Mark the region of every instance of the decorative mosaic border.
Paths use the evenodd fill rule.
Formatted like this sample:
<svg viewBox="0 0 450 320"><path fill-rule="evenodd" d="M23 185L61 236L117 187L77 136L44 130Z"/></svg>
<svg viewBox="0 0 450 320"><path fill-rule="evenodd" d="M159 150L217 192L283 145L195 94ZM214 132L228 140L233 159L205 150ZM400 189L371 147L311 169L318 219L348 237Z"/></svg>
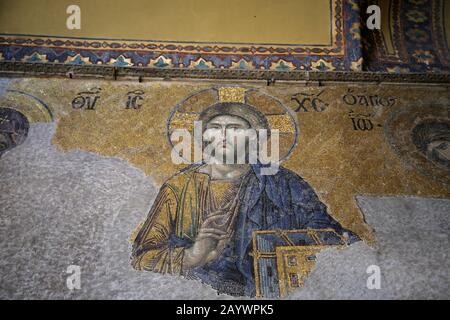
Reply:
<svg viewBox="0 0 450 320"><path fill-rule="evenodd" d="M295 70L324 71L350 70L359 71L362 66L362 58L360 28L360 8L357 0L330 0L332 15L331 42L329 46L287 45L264 44L230 45L215 43L204 44L196 43L112 40L106 40L10 35L0 35L0 60L28 62L59 63L74 65L112 65L120 67L150 67L162 69L175 68L183 68L207 70L214 69L291 71Z"/></svg>
<svg viewBox="0 0 450 320"><path fill-rule="evenodd" d="M445 26L444 15L443 17L444 12L445 0L440 1L433 1L434 9L438 13L433 21L433 30L432 32L434 44L437 49L437 52L439 59L445 66L450 68L450 45L447 41Z"/></svg>
<svg viewBox="0 0 450 320"><path fill-rule="evenodd" d="M151 78L170 80L171 79L183 79L242 80L265 80L269 86L279 80L284 81L299 81L315 83L319 85L323 82L390 83L425 83L450 84L450 73L392 73L370 72L336 71L319 72L299 71L249 70L237 70L215 69L208 70L180 68L167 68L169 69L134 67L122 67L103 65L76 65L41 63L14 62L0 61L0 76L6 77L37 76L49 76L73 78L97 78L113 80L120 79L135 79L139 81Z"/></svg>
<svg viewBox="0 0 450 320"><path fill-rule="evenodd" d="M392 0L391 13L393 17L393 40L397 53L396 57L387 54L383 41L381 31L366 31L364 34L364 69L370 71L395 72L405 73L406 72L450 72L450 57L448 45L446 41L444 32L445 28L442 17L444 0Z"/></svg>

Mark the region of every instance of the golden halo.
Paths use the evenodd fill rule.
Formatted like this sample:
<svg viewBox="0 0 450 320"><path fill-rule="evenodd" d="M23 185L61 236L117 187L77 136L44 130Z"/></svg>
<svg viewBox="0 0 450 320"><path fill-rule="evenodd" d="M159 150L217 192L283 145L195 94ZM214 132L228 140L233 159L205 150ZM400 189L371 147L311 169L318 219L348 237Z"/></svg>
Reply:
<svg viewBox="0 0 450 320"><path fill-rule="evenodd" d="M450 110L449 106L408 106L400 109L392 113L386 121L385 132L390 145L399 156L403 160L408 164L411 165L421 173L434 179L450 185L450 173L448 169L432 161L422 152L418 149L413 140L413 131L416 126L425 122L443 122L450 123Z"/></svg>
<svg viewBox="0 0 450 320"><path fill-rule="evenodd" d="M225 87L215 87L199 91L191 95L175 106L170 115L167 122L167 137L170 144L173 148L173 144L170 138L173 131L177 129L186 129L193 135L194 120L196 122L203 111L211 106L221 102L233 102L240 103L251 106L263 114L266 118L269 124L270 130L279 130L280 162L286 160L292 153L297 143L299 134L299 130L296 118L292 111L276 98L261 92L256 89L234 86L229 86Z"/></svg>
<svg viewBox="0 0 450 320"><path fill-rule="evenodd" d="M21 91L17 90L7 90L5 94L0 102L0 107L12 109L17 111L21 113L26 117L30 124L32 123L51 122L54 120L54 117L51 110L45 102L38 98L26 92Z"/></svg>

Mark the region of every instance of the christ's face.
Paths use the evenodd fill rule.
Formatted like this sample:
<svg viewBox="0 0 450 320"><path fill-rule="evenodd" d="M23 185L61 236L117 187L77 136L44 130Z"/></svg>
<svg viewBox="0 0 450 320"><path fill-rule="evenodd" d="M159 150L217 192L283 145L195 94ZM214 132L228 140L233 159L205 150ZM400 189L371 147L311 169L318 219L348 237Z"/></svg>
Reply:
<svg viewBox="0 0 450 320"><path fill-rule="evenodd" d="M217 116L208 121L206 125L206 130L204 134L204 139L207 141L214 141L212 142L215 152L213 155L216 160L220 163L226 160L221 159L235 159L237 149L236 146L237 141L240 137L245 139L245 130L250 128L249 123L241 117L229 115L220 115L222 116ZM233 132L233 134L229 133Z"/></svg>

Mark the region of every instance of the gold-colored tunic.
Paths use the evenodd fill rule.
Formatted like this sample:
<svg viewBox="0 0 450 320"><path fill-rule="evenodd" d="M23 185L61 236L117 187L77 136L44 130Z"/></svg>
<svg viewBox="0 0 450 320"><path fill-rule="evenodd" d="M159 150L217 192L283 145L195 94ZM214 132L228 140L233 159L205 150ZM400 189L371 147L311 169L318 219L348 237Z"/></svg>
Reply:
<svg viewBox="0 0 450 320"><path fill-rule="evenodd" d="M172 274L183 274L182 265L184 254L183 240L194 242L200 227L209 214L213 213L219 209L232 203L240 184L240 180L213 181L208 174L200 172L198 166L176 175L167 181L161 188L157 197L154 202L147 219L137 236L134 243L132 261L133 267L137 269Z"/></svg>

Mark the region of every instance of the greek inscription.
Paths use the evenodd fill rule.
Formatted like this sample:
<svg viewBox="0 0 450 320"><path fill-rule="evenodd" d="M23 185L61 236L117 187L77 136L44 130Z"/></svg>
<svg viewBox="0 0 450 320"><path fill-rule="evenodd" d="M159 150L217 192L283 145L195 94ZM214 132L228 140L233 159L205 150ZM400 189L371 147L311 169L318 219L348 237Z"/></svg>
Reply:
<svg viewBox="0 0 450 320"><path fill-rule="evenodd" d="M387 98L382 96L376 95L364 95L354 93L353 89L348 89L347 93L342 96L342 100L346 105L353 106L376 107L391 107L396 104L397 98L391 97Z"/></svg>
<svg viewBox="0 0 450 320"><path fill-rule="evenodd" d="M303 93L299 93L291 97L291 101L295 101L298 105L294 112L308 112L312 110L316 112L323 112L328 108L329 104L320 98L320 97L324 91L319 92L321 93L315 94Z"/></svg>
<svg viewBox="0 0 450 320"><path fill-rule="evenodd" d="M144 99L143 94L144 96L144 91L140 90L136 90L127 93L126 109L140 109L142 106L142 102Z"/></svg>
<svg viewBox="0 0 450 320"><path fill-rule="evenodd" d="M372 119L375 115L368 113L370 114L355 113L352 109L349 113L349 118L350 118L352 122L352 126L355 131L371 131L374 129L375 125ZM381 127L379 124L376 126Z"/></svg>
<svg viewBox="0 0 450 320"><path fill-rule="evenodd" d="M95 105L96 107L97 102L100 98L99 94L101 90L101 88L94 88L88 91L80 92L79 92L76 97L72 100L72 106L75 110L76 109L95 110Z"/></svg>

